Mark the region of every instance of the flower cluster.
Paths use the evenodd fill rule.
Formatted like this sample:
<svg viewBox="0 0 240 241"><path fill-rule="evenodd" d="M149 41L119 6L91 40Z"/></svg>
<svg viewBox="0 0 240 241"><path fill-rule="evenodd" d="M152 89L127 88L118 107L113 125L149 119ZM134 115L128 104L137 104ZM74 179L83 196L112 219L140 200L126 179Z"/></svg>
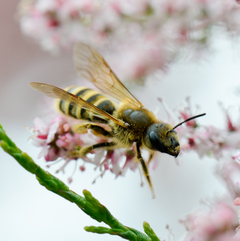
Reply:
<svg viewBox="0 0 240 241"><path fill-rule="evenodd" d="M181 149L185 151L191 150L196 151L199 157L207 156L211 156L218 160L222 158L231 156L232 159L239 162L240 154L238 150L240 143L240 125L235 125L234 122L230 116L228 111L224 109L224 113L226 121L226 127L221 129L211 125L207 126L197 124L197 119L194 119L181 126L176 129L180 137L181 141ZM187 98L187 105L184 109L179 111L181 117L184 121L194 115L191 109L189 98ZM161 101L167 112L169 117L169 121L173 122L176 118L174 114L168 109L162 99ZM240 119L236 121L240 124ZM236 156L236 151L238 154Z"/></svg>
<svg viewBox="0 0 240 241"><path fill-rule="evenodd" d="M68 152L75 150L76 146L82 146L84 142L80 138L79 134L73 133L70 126L63 118L59 117L54 118L50 125L45 124L39 117L34 119L34 126L32 130L33 135L32 137L32 141L35 146L42 147L41 151L38 157L44 157L47 162L56 160L58 157L67 158Z"/></svg>
<svg viewBox="0 0 240 241"><path fill-rule="evenodd" d="M199 156L201 158L205 156L209 156L217 160L215 172L225 183L228 191L235 203L238 204L240 199L240 153L239 149L240 143L240 119L234 120L229 113L229 110L222 108L226 120L226 124L224 128L218 128L211 125L205 126L199 124L198 119L194 119L177 128L177 130L180 140L181 150L184 152L192 151L196 152ZM189 98L187 98L187 106L183 109L179 111L181 118L185 120L190 117L194 116ZM176 116L167 106L162 99L159 99L168 114L169 123L176 125Z"/></svg>
<svg viewBox="0 0 240 241"><path fill-rule="evenodd" d="M183 241L226 241L224 240L232 241L236 241L240 240L240 233L235 231L238 224L237 220L237 216L233 206L223 201L219 201L218 203L214 204L211 210L203 212L204 211L196 211L188 215L187 215L185 219L180 221L185 225L188 232L187 236L185 237Z"/></svg>
<svg viewBox="0 0 240 241"><path fill-rule="evenodd" d="M240 33L238 17L240 13L240 7L237 1L205 0L140 0L136 1L130 0L126 1L106 0L22 0L19 7L19 19L21 28L23 33L35 39L44 49L55 53L61 49L69 49L76 42L81 41L86 42L96 48L108 48L113 56L118 56L118 58L112 58L111 63L118 73L123 73L122 77L130 79L137 79L145 77L159 69L163 69L172 61L177 57L181 56L183 51L190 50L189 53L193 58L200 53L200 50L207 49L212 30L214 26L221 26L220 30L227 31L231 35Z"/></svg>
<svg viewBox="0 0 240 241"><path fill-rule="evenodd" d="M32 142L35 146L42 147L38 157L44 157L47 162L50 162L60 160L64 160L64 165L57 171L63 171L67 164L71 161L76 161L80 159L83 161L83 165L80 166L80 170L83 171L85 170L85 163L90 163L100 170L100 176L103 176L106 171L108 170L115 174L117 178L120 175L124 175L128 169L132 170L134 171L138 166L137 162L134 161L135 152L134 148L126 150L122 149L109 150L105 151L104 149L93 151L87 156L79 158L76 156L70 154L74 151L79 150L84 146L103 142L104 140L101 138L97 137L91 133L81 134L73 132L71 127L74 121L69 118L62 116L56 116L50 124L46 124L39 118L34 118L34 126L32 129ZM69 180L72 181L71 177Z"/></svg>
<svg viewBox="0 0 240 241"><path fill-rule="evenodd" d="M225 120L226 118L226 124L225 128L220 129L210 125L208 126L198 126L194 120L191 124L190 122L184 127L179 128L178 130L182 138L185 139L185 143L183 146L183 150L195 150L201 158L205 155L210 155L217 159L225 157L229 157L229 152L233 159L237 160L238 156L235 154L239 147L240 143L240 125L235 125L229 114L227 110L224 110ZM191 112L189 108L187 108L185 114L184 111L182 115L185 120L185 116L188 117ZM240 119L236 122L240 123Z"/></svg>

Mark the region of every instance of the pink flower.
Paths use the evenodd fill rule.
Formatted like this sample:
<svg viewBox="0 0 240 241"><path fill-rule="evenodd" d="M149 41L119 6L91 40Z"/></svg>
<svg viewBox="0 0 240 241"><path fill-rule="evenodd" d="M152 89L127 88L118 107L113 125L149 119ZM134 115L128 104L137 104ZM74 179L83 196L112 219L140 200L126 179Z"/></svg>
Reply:
<svg viewBox="0 0 240 241"><path fill-rule="evenodd" d="M48 149L48 153L46 154L45 159L48 163L50 161L54 161L59 157L58 152L59 154L59 149L58 149L54 147L49 147Z"/></svg>
<svg viewBox="0 0 240 241"><path fill-rule="evenodd" d="M227 188L233 199L236 203L236 198L240 196L240 163L238 162L237 162L229 156L227 159L227 157L224 159L220 160L216 168L216 174L218 174L224 181L227 187Z"/></svg>
<svg viewBox="0 0 240 241"><path fill-rule="evenodd" d="M234 125L234 121L232 117L231 117L229 112L230 108L226 109L227 108L224 108L223 104L220 103L220 107L221 107L226 119L227 123L227 130L230 132L238 131L240 128L240 124L236 125L235 123ZM239 122L240 120L240 119L238 120L236 121Z"/></svg>
<svg viewBox="0 0 240 241"><path fill-rule="evenodd" d="M181 117L182 115L183 120L185 120L195 115L192 113L190 99L188 96L186 99L187 105L187 107L182 111L180 111ZM187 126L192 128L196 128L197 126L196 119L192 119L194 120L191 120L187 122L186 123Z"/></svg>
<svg viewBox="0 0 240 241"><path fill-rule="evenodd" d="M46 161L53 161L61 157L65 158L68 151L73 151L76 145L79 146L83 145L83 141L81 140L79 135L71 132L70 126L64 119L60 117L56 117L50 124L51 125L47 125L39 118L34 118L34 126L32 130L33 134L32 138L33 144L37 146L42 147L39 157L45 157Z"/></svg>
<svg viewBox="0 0 240 241"><path fill-rule="evenodd" d="M240 197L236 197L238 198L235 198L234 203L234 205L239 206L240 204Z"/></svg>
<svg viewBox="0 0 240 241"><path fill-rule="evenodd" d="M206 212L196 211L191 214L187 215L185 219L181 221L185 226L188 231L188 233L184 241L221 241L226 240L233 241L237 240L235 230L237 223L237 216L232 206L224 202L218 202L213 206L211 210Z"/></svg>

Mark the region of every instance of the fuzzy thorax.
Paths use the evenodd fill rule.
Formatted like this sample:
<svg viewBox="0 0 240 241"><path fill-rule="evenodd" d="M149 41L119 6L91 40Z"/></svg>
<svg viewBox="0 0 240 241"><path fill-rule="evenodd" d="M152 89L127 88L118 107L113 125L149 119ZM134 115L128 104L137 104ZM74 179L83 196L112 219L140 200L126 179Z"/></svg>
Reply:
<svg viewBox="0 0 240 241"><path fill-rule="evenodd" d="M154 114L148 110L144 108L135 108L131 105L129 104L121 103L117 110L112 114L118 119L120 119L129 124L129 127L127 128L120 126L113 121L109 121L109 125L112 129L113 133L113 141L117 143L118 145L119 146L127 148L131 147L134 142L142 142L144 133L149 125L155 122L157 122L157 120Z"/></svg>

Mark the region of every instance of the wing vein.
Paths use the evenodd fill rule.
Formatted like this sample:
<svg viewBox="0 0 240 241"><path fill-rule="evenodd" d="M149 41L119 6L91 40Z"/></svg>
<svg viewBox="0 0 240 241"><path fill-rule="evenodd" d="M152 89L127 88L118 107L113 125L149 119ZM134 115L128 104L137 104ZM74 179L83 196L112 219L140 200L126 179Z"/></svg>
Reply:
<svg viewBox="0 0 240 241"><path fill-rule="evenodd" d="M123 121L118 119L106 112L100 109L96 106L86 101L81 98L55 86L43 83L34 82L30 82L30 86L38 91L43 93L49 97L54 98L58 98L66 102L70 102L73 105L77 107L83 108L93 113L93 115L105 120L111 119L119 125L124 127L127 125Z"/></svg>
<svg viewBox="0 0 240 241"><path fill-rule="evenodd" d="M143 107L143 104L135 98L118 78L101 55L95 50L89 46L83 43L77 43L74 48L74 61L76 69L77 69L78 75L90 81L99 89L104 93L114 98L120 102L126 101L135 108L139 108Z"/></svg>

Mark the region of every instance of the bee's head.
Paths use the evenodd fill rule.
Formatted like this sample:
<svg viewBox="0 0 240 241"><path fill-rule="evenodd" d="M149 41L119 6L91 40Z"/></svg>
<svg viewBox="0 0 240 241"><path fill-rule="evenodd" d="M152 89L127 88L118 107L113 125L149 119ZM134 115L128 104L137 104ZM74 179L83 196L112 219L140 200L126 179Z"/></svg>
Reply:
<svg viewBox="0 0 240 241"><path fill-rule="evenodd" d="M144 134L144 143L149 149L162 152L162 153L166 153L171 155L177 157L180 151L180 145L178 139L177 133L173 128L171 125L164 123L152 123L146 130Z"/></svg>
<svg viewBox="0 0 240 241"><path fill-rule="evenodd" d="M204 114L206 113L195 116L194 116L185 120L174 127L168 124L159 122L154 123L149 126L144 133L143 141L147 148L164 153L177 157L180 151L180 146L178 138L177 133L175 130L177 127L188 121L201 116L206 115Z"/></svg>

